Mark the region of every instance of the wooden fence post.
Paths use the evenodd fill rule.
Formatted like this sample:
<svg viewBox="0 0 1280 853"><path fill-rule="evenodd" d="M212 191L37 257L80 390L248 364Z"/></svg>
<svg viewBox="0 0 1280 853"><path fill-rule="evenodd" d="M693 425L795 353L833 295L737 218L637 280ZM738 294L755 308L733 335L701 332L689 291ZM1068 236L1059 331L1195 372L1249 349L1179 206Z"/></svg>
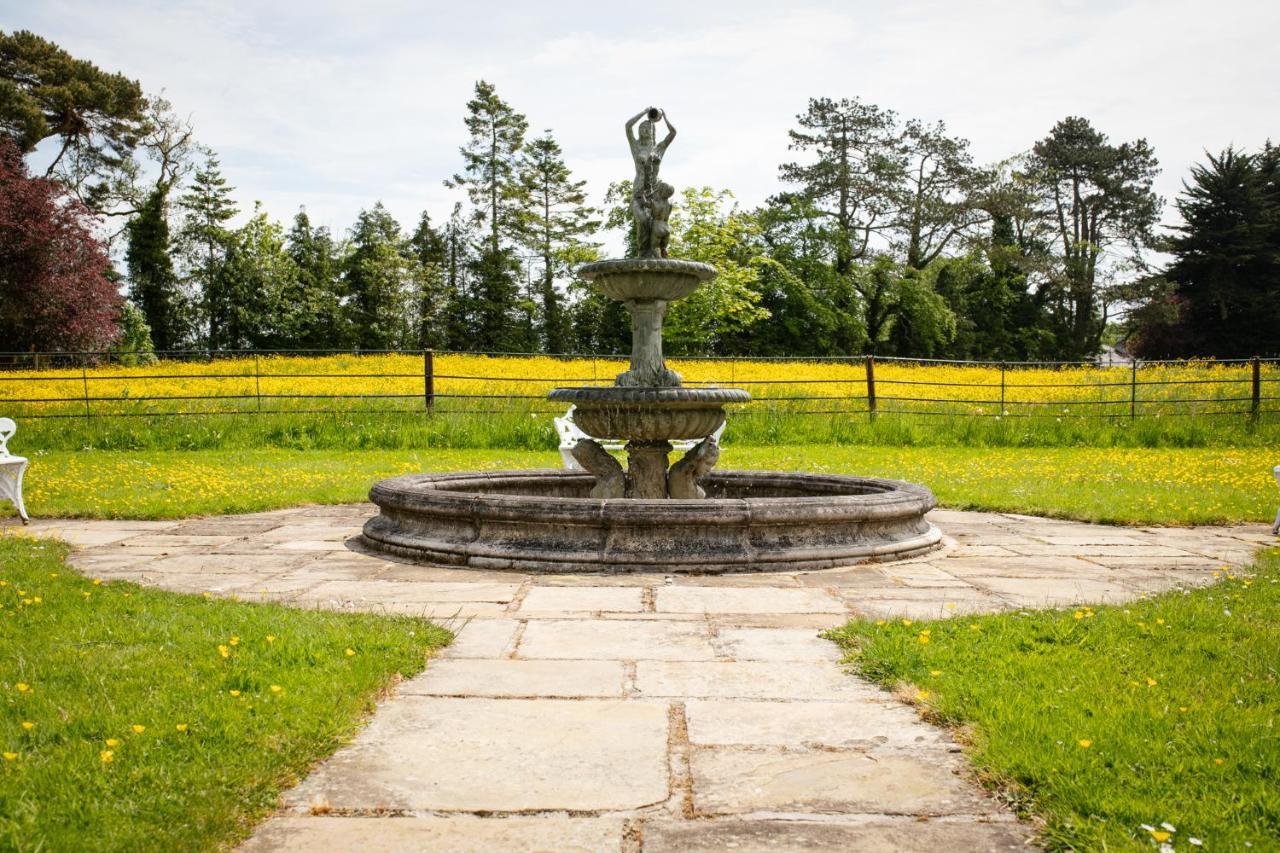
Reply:
<svg viewBox="0 0 1280 853"><path fill-rule="evenodd" d="M1136 402L1137 374L1138 362L1136 358L1132 358L1131 363L1131 420L1136 420Z"/></svg>
<svg viewBox="0 0 1280 853"><path fill-rule="evenodd" d="M875 364L873 355L867 355L865 359L866 376L868 407L869 419L874 421L877 413L877 403L875 383Z"/></svg>
<svg viewBox="0 0 1280 853"><path fill-rule="evenodd" d="M429 412L433 410L435 393L434 390L434 359L432 350L423 350L423 357L424 387L424 409Z"/></svg>
<svg viewBox="0 0 1280 853"><path fill-rule="evenodd" d="M1001 383L1000 392L1000 407L999 416L1003 417L1005 413L1006 401L1006 364L1002 361L1000 364L1000 379Z"/></svg>
<svg viewBox="0 0 1280 853"><path fill-rule="evenodd" d="M262 405L261 403L259 354L256 351L254 355L255 377L255 394L257 411L261 412Z"/></svg>
<svg viewBox="0 0 1280 853"><path fill-rule="evenodd" d="M1259 416L1261 399L1261 372L1260 368L1261 362L1259 356L1254 356L1251 362L1252 370L1251 421L1256 422Z"/></svg>
<svg viewBox="0 0 1280 853"><path fill-rule="evenodd" d="M91 418L90 396L87 381L87 366L86 362L87 356L82 355L82 379L85 410L85 416L87 420Z"/></svg>

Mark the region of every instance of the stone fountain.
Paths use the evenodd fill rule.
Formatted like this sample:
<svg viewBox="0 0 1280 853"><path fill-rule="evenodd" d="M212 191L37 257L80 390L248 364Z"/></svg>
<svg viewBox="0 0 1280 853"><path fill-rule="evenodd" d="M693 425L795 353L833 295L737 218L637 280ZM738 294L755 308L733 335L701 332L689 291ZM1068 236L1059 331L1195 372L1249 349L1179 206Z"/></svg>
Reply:
<svg viewBox="0 0 1280 853"><path fill-rule="evenodd" d="M418 561L447 565L540 572L717 572L829 568L866 559L898 558L936 547L941 533L923 518L936 502L928 489L914 484L875 478L771 472L712 472L720 453L713 434L725 421L724 405L750 401L745 389L685 387L663 357L662 329L667 307L717 275L713 265L667 257L672 187L658 178L660 165L676 131L663 112L651 106L625 123L635 170L631 203L637 256L585 265L578 273L626 308L633 328L630 366L609 386L555 388L548 399L574 405L574 423L589 436L571 451L587 473L555 470L401 476L376 483L369 496L381 512L366 523L362 540L371 548ZM596 439L626 440L626 469ZM682 458L668 468L673 439L698 441ZM655 136L659 121L668 128L660 143Z"/></svg>

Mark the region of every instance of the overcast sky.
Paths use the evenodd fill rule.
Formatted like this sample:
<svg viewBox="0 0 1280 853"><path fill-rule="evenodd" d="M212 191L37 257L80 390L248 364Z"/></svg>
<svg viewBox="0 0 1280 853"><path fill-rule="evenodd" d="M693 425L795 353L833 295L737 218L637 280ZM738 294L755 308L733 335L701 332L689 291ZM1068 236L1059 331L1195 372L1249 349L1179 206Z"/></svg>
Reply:
<svg viewBox="0 0 1280 853"><path fill-rule="evenodd" d="M943 121L986 163L1023 151L1066 115L1084 115L1115 141L1147 137L1162 163L1158 191L1171 200L1191 163L1230 144L1252 148L1280 132L1279 3L1243 0L1123 2L787 2L593 2L445 3L384 0L257 3L211 0L0 0L0 29L30 29L100 66L138 79L147 93L163 91L179 112L190 115L201 141L215 149L243 207L260 199L273 216L286 220L303 204L317 222L343 230L359 210L381 200L409 228L424 208L445 217L455 197L441 182L458 169L465 103L479 77L491 81L504 99L529 117L531 133L552 128L571 167L599 199L609 181L630 176L624 119L651 103L666 108L680 132L664 164L664 176L678 187L701 183L731 190L748 207L777 191L777 165L788 158L786 132L810 96L858 97L909 117Z"/></svg>

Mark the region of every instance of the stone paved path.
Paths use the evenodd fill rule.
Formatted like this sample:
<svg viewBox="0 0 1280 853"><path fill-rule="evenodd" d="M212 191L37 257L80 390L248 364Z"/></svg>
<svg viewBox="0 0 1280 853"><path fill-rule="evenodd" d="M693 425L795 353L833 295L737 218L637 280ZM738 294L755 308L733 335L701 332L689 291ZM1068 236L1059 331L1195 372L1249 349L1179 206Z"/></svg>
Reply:
<svg viewBox="0 0 1280 853"><path fill-rule="evenodd" d="M704 850L996 850L1022 848L1030 831L968 779L956 744L883 691L842 671L835 646L818 635L855 615L923 618L1021 608L1120 601L1169 588L1208 582L1217 568L1247 562L1258 545L1275 541L1262 526L1194 529L1114 528L1012 515L937 511L930 517L948 536L947 548L911 561L805 573L699 577L672 575L543 577L411 566L360 553L350 543L372 506L310 508L181 522L36 522L32 528L81 545L72 561L92 576L127 579L181 591L206 591L313 606L426 615L458 629L457 641L421 675L404 683L359 736L285 796L284 808L245 845L250 851L383 850L699 851Z"/></svg>

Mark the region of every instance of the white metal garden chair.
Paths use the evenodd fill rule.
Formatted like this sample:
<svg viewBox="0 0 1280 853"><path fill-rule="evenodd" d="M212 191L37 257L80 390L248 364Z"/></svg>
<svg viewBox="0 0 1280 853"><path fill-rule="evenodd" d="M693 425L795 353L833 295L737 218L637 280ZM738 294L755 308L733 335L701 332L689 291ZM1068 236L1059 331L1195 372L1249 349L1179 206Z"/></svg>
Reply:
<svg viewBox="0 0 1280 853"><path fill-rule="evenodd" d="M1272 533L1276 535L1280 535L1280 509L1278 509L1274 525L1273 526ZM1273 470L1278 485L1280 485L1280 465L1277 465Z"/></svg>
<svg viewBox="0 0 1280 853"><path fill-rule="evenodd" d="M14 504L24 524L30 523L23 500L22 487L24 473L28 463L27 459L10 453L7 446L7 441L16 431L16 424L12 419L0 416L0 499L7 499Z"/></svg>
<svg viewBox="0 0 1280 853"><path fill-rule="evenodd" d="M570 452L579 441L590 437L576 426L572 416L576 407L570 406L565 415L554 419L555 426L560 439L559 449L566 470L584 470ZM599 442L609 452L618 452L624 450L625 442L613 440L604 440ZM690 449L699 442L695 440L677 440L672 442L673 449L684 452ZM711 436L718 442L725 428L723 423Z"/></svg>

